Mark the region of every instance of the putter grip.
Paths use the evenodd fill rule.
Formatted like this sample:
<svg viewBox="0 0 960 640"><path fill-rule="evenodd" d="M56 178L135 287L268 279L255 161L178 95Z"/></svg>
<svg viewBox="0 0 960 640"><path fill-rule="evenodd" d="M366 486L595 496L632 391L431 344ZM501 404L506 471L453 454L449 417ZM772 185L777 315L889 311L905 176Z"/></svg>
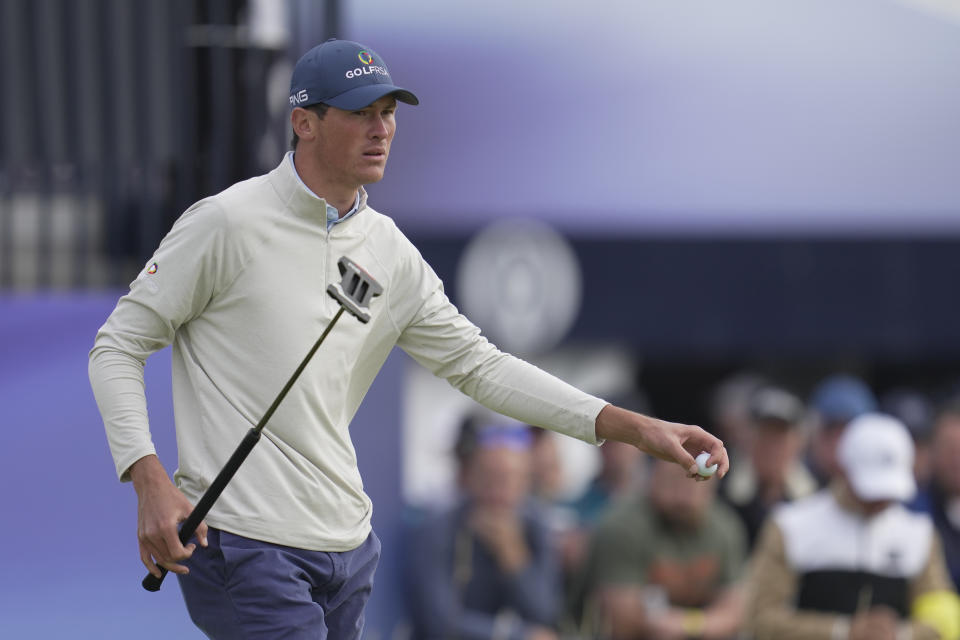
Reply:
<svg viewBox="0 0 960 640"><path fill-rule="evenodd" d="M208 488L180 528L178 537L182 545L186 545L200 524L237 470L256 444L262 432L256 428L251 428L212 483ZM160 578L149 572L142 581L142 585L145 590L154 592L159 590L168 571L165 567L158 567L161 573Z"/></svg>

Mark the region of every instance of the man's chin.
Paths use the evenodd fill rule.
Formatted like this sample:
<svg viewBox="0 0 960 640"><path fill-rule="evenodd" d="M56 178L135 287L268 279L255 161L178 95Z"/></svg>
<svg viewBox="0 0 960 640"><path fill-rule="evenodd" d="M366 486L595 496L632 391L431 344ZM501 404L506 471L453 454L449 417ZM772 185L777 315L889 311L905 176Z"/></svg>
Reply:
<svg viewBox="0 0 960 640"><path fill-rule="evenodd" d="M380 171L372 172L364 172L360 177L362 181L361 184L372 184L378 182L382 180L384 176L384 171Z"/></svg>

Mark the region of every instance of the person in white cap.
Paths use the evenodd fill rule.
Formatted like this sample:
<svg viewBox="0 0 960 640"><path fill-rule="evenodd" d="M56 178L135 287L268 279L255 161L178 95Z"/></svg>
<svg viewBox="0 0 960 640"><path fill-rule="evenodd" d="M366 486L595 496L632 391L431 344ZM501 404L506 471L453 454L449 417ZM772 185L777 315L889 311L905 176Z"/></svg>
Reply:
<svg viewBox="0 0 960 640"><path fill-rule="evenodd" d="M767 522L754 555L748 593L748 627L755 639L854 640L954 639L960 636L960 606L946 571L941 543L928 516L908 511L901 503L914 495L916 488L913 472L913 444L905 425L891 416L869 412L853 420L843 431L836 454L840 471L829 487L805 499L779 507Z"/></svg>

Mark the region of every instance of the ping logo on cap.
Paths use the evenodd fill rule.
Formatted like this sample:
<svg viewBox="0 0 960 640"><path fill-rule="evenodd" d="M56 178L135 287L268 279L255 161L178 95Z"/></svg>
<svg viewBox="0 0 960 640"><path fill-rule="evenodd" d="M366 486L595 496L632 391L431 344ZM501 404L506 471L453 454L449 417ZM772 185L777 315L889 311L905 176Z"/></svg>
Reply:
<svg viewBox="0 0 960 640"><path fill-rule="evenodd" d="M306 89L301 89L296 93L289 96L289 99L291 106L296 106L305 102L309 99L308 93Z"/></svg>
<svg viewBox="0 0 960 640"><path fill-rule="evenodd" d="M370 65L373 61L373 57L370 53L365 50L361 50L358 54L359 59L363 64Z"/></svg>

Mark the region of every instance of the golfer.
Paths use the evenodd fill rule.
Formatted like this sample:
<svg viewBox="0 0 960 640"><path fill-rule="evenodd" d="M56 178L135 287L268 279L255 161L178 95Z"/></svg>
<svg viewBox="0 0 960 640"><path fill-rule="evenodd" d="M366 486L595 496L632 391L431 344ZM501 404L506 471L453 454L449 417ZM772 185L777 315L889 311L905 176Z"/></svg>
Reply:
<svg viewBox="0 0 960 640"><path fill-rule="evenodd" d="M96 336L88 369L120 480L132 482L138 498L138 535L141 561L156 576L160 565L177 574L191 619L211 638L359 638L381 546L371 527L371 502L364 492L349 432L350 421L392 348L398 345L425 367L483 405L511 417L592 443L617 439L695 471L694 454L708 450L722 477L729 465L722 443L698 427L665 422L611 406L496 348L446 299L441 281L391 219L370 207L363 185L381 180L396 130L396 103L418 104L415 94L394 84L383 60L369 46L334 39L309 50L294 67L290 93L293 148L270 173L238 183L191 206L175 223ZM274 414L262 438L197 530L196 541L182 546L177 530L247 430L256 423L302 357L340 308L324 291L341 278L336 263L346 255L382 285L384 292L369 303L370 322L340 322ZM158 459L151 440L144 390L143 366L149 355L171 344L179 466L172 481Z"/></svg>

